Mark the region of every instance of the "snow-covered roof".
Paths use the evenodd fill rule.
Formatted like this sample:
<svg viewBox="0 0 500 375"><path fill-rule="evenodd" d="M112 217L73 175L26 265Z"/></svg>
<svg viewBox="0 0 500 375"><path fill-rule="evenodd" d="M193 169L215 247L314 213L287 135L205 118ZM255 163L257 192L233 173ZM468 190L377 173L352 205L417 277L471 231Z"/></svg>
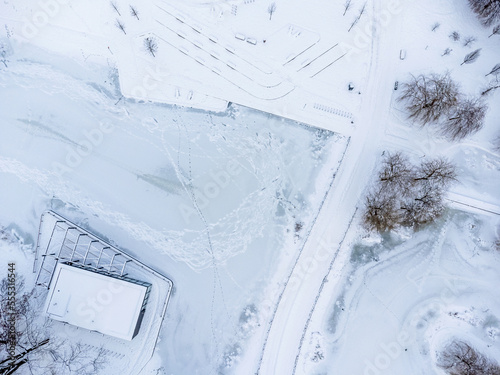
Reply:
<svg viewBox="0 0 500 375"><path fill-rule="evenodd" d="M108 335L127 340L132 340L136 333L136 328L141 319L141 312L149 285L139 285L132 282L119 279L62 263L58 263L53 275L45 305L45 312L53 319L90 330L97 331Z"/></svg>

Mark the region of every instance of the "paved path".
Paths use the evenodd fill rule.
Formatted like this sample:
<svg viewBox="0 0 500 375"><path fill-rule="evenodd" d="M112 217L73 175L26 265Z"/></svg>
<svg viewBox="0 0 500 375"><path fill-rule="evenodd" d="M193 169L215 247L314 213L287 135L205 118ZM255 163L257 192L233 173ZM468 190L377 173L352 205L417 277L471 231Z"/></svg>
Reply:
<svg viewBox="0 0 500 375"><path fill-rule="evenodd" d="M340 253L339 249L356 209L357 204L375 165L377 157L378 140L384 133L382 126L387 122L392 92L392 84L387 82L387 77L391 75L391 66L397 61L390 56L396 56L390 49L394 49L387 37L389 31L381 29L375 32L368 86L366 96L368 102L364 104L364 110L358 123L361 124L353 135L346 155L316 222L280 298L269 329L258 364L257 374L295 374L296 364L309 320L325 281L335 262L345 262L348 254ZM382 5L381 0L373 0L373 16L377 16ZM379 49L384 52L379 57ZM382 41L383 47L377 45ZM376 120L378 126L373 126Z"/></svg>

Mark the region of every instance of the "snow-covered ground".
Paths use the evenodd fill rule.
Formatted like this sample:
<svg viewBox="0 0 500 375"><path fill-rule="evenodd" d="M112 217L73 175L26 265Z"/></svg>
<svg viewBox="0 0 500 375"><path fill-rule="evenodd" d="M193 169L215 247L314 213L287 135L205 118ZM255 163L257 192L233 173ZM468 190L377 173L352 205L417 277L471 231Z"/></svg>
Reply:
<svg viewBox="0 0 500 375"><path fill-rule="evenodd" d="M13 43L13 54L1 77L2 101L12 103L2 114L5 126L1 146L0 169L2 173L2 223L10 229L16 229L27 243L34 242L40 214L46 209L51 208L98 234L167 275L174 281L175 288L164 324L160 346L166 368L175 373L201 373L213 371L231 359L233 348L241 345L253 327L245 322L244 313L261 302L259 291L269 285L277 265L293 263L345 152L348 138L246 108L233 106L223 114L207 113L168 106L120 101L116 86L116 72L106 67L88 69L62 57Z"/></svg>
<svg viewBox="0 0 500 375"><path fill-rule="evenodd" d="M445 155L458 166L459 183L453 186L448 196L450 205L461 211L450 211L438 223L414 234L403 232L380 238L369 236L356 225L351 226L340 251L350 255L350 259L336 261L325 275L326 281L316 295L316 303L309 317L297 352L295 374L347 373L360 374L398 374L410 371L415 374L444 373L436 365L436 355L454 338L466 340L477 347L479 351L498 361L500 350L497 332L499 308L494 285L498 284L497 270L500 259L494 243L498 238L500 198L498 186L500 180L499 155L492 142L498 135L498 93L487 101L490 107L482 131L459 144L450 143L436 136L434 130L412 127L397 101L396 90L388 105L389 114L379 150L403 150L415 160L427 156ZM418 2L405 4L404 10L398 17L402 22L389 23L389 32L398 30L397 47L406 50L406 57L394 66L393 80L404 80L411 74L449 71L468 96L478 95L488 81L484 76L500 58L497 41L487 37L490 31L480 26L464 2L439 1L432 4ZM459 66L465 55L473 49L482 47L482 56L475 64ZM449 35L454 31L459 31L462 39L471 35L477 40L470 48L451 40ZM449 55L442 56L447 47L454 50ZM430 30L435 23L441 24L435 31Z"/></svg>
<svg viewBox="0 0 500 375"><path fill-rule="evenodd" d="M499 281L498 270L500 259L494 245L496 236L495 229L499 223L498 217L474 215L451 210L436 225L421 231L409 238L402 233L381 238L352 239L349 244L352 254L340 287L333 298L329 296L318 304L317 317L309 327L297 373L312 373L399 374L410 370L415 374L441 373L435 365L436 353L442 350L451 339L456 338L468 341L489 357L498 360L499 356L500 309L498 290L494 287Z"/></svg>
<svg viewBox="0 0 500 375"><path fill-rule="evenodd" d="M494 287L500 254L492 250L500 211L500 156L491 143L498 136L499 92L491 96L483 130L463 142L454 145L436 136L433 131L412 126L395 97L394 83L414 74L449 71L467 95L477 95L488 80L484 76L500 59L497 37L488 38L489 30L480 25L464 0L368 1L359 23L347 31L365 2L356 0L344 16L344 1L277 1L274 14L267 13L270 2L247 0L227 2L183 1L144 1L136 5L139 20L131 15L128 1L116 0L117 11L108 2L27 1L0 4L2 59L0 67L0 188L0 225L9 238L0 244L10 257L31 259L41 213L51 208L171 278L175 284L155 355L141 374L292 374L399 374L405 372L442 374L435 366L435 353L453 336L469 339L483 352L499 359L498 322L500 312ZM447 197L452 207L441 221L418 232L393 233L382 238L368 235L359 226L363 198L383 151L404 150L413 159L443 155L458 165L459 181ZM476 48L483 48L478 62L461 66L464 55ZM159 47L153 58L144 48L144 37L155 37ZM468 35L477 38L470 48L462 45ZM454 30L462 35L458 43L449 38ZM16 245L16 235L24 245Z"/></svg>

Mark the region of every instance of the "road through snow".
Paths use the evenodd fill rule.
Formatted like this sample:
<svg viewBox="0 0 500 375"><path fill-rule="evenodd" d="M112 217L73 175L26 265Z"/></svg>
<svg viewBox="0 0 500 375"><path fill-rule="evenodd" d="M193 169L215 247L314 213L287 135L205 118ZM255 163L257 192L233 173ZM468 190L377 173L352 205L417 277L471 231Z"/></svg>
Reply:
<svg viewBox="0 0 500 375"><path fill-rule="evenodd" d="M315 302L332 267L339 268L348 258L349 254L339 252L344 237L357 205L377 160L377 146L388 116L392 91L392 67L396 61L397 49L394 43L390 43L389 38L396 34L390 32L387 26L380 27L379 18L383 4L381 0L374 0L373 5L373 23L372 54L369 71L369 81L365 95L366 100L355 132L352 136L349 148L316 222L282 293L273 317L261 354L256 374L294 374L296 369L296 358L299 354L304 332L307 328L308 319L315 306ZM332 214L338 212L337 218L332 220ZM394 27L394 16L390 26Z"/></svg>

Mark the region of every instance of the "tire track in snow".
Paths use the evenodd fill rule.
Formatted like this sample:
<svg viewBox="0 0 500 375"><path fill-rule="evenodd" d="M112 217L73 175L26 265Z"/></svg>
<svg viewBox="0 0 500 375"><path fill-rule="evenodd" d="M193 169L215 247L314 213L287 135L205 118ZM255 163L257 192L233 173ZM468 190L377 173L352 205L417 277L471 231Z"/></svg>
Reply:
<svg viewBox="0 0 500 375"><path fill-rule="evenodd" d="M383 80L389 75L391 63L381 64L379 54L381 36L379 30L373 30L372 51L370 62L367 91L368 102L364 106L362 117L358 123L362 124L352 136L352 141L345 160L340 168L339 177L335 184L335 194L328 197L328 209L332 212L339 212L344 215L349 212L355 213L357 203L363 192L362 187L366 183L375 163L373 156L377 151L378 141L384 132L372 125L374 117L379 122L383 123L388 114L386 109L385 102L390 103L390 89L379 94L381 88L388 86L383 84ZM257 373L292 373L296 368L295 362L288 361L290 350L300 356L303 329L298 333L296 327L298 322L307 332L309 322L308 315L304 315L304 302L314 310L315 300L310 298L309 289L315 288L319 280L318 290L321 296L321 287L323 279L318 280L319 276L309 275L308 279L304 279L298 291L288 291L287 300L281 299L278 303L279 312L274 315L280 314L283 321L276 322L274 318L270 330L274 328L274 332L269 332L266 338ZM330 237L330 244L339 244L341 239L338 234L332 233L339 228L345 228L349 225L342 219L336 220L334 228L331 222L331 216L320 212L321 220L314 224L316 235ZM316 250L314 244L318 242L318 238L311 238L306 245L308 253L313 256ZM373 4L374 26L378 12L381 7L381 0L375 0ZM301 255L301 262L307 262L307 257ZM272 345L268 345L270 338L274 341Z"/></svg>
<svg viewBox="0 0 500 375"><path fill-rule="evenodd" d="M308 232L304 242L297 257L291 270L287 276L286 280L281 291L279 295L266 331L266 335L260 355L258 363L258 367L255 374L258 375L261 367L264 355L271 331L275 318L277 314L280 303L297 266L299 262L301 254L307 243L310 235L314 228L319 215L329 195L335 180L338 170L342 164L342 162L349 146L350 137L347 142L346 147L344 151L338 166L337 170L334 174L326 193L322 200L318 209L318 214L314 217L313 222Z"/></svg>
<svg viewBox="0 0 500 375"><path fill-rule="evenodd" d="M347 228L344 233L341 241L334 255L329 264L328 271L324 277L313 304L310 309L306 323L303 329L297 353L295 358L292 375L295 375L296 370L300 356L304 340L311 320L319 299L326 283L328 281L328 277L332 270L338 255L342 246L351 226L356 215L357 208L353 216L352 216Z"/></svg>

